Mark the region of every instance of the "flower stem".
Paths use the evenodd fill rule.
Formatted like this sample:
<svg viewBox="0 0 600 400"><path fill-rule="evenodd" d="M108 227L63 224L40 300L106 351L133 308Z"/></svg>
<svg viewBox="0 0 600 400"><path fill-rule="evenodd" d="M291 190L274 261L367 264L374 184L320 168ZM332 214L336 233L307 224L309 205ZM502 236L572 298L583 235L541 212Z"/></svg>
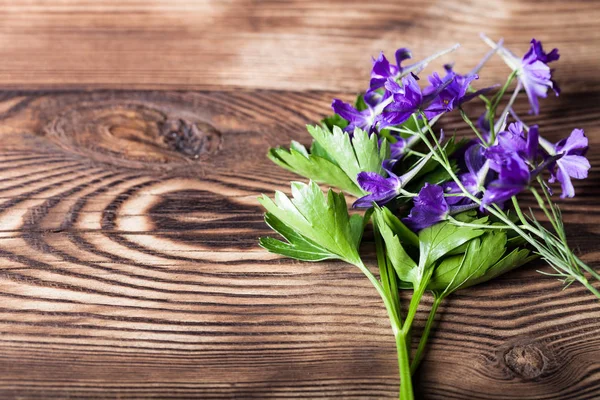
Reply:
<svg viewBox="0 0 600 400"><path fill-rule="evenodd" d="M434 295L434 300L426 323L420 340L417 349L410 367L411 371L411 374L413 374L419 366L421 361L423 357L424 352L429 336L435 317L437 310L443 299L443 297L441 296Z"/></svg>
<svg viewBox="0 0 600 400"><path fill-rule="evenodd" d="M589 282L586 278L582 276L582 277L576 279L582 284L599 299L600 299L600 292L595 288Z"/></svg>
<svg viewBox="0 0 600 400"><path fill-rule="evenodd" d="M396 337L396 343L398 355L398 360L400 375L400 385L399 400L413 400L414 396L412 382L411 369L409 355L408 345L406 340L406 336L402 334L398 334Z"/></svg>
<svg viewBox="0 0 600 400"><path fill-rule="evenodd" d="M459 110L462 118L473 131L481 142L482 146L487 147L489 146L487 142L486 142L481 134L467 115L461 107Z"/></svg>
<svg viewBox="0 0 600 400"><path fill-rule="evenodd" d="M386 306L386 310L391 324L395 339L397 353L400 383L400 389L399 398L412 400L414 397L410 369L410 358L409 349L407 345L406 335L403 333L400 312L400 302L398 294L397 280L397 276L394 269L389 262L385 251L383 239L380 234L376 219L373 219L377 259L379 267L381 282L380 286L382 290L380 294Z"/></svg>

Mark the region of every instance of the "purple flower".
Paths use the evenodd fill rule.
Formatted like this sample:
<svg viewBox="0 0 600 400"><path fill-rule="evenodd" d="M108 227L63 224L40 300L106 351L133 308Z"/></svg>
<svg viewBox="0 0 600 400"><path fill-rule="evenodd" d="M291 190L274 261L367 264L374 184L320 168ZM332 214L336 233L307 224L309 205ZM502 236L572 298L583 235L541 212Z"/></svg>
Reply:
<svg viewBox="0 0 600 400"><path fill-rule="evenodd" d="M388 174L387 179L374 172L360 172L357 177L358 185L365 191L371 194L359 198L353 205L353 207L366 208L371 207L372 203L374 202L379 205L385 204L393 200L400 192L402 186L399 177L389 170L385 170Z"/></svg>
<svg viewBox="0 0 600 400"><path fill-rule="evenodd" d="M526 136L522 122L516 122L510 124L507 131L503 131L498 134L498 144L505 152L514 153L526 161L528 161L533 164L538 154L539 134L537 125L531 126Z"/></svg>
<svg viewBox="0 0 600 400"><path fill-rule="evenodd" d="M489 183L484 194L482 201L482 208L487 205L494 203L501 206L504 202L528 187L531 177L529 168L521 158L515 154L504 153L506 157L502 161L500 165L499 178Z"/></svg>
<svg viewBox="0 0 600 400"><path fill-rule="evenodd" d="M549 53L545 53L540 42L532 38L530 50L522 58L520 67L519 78L527 94L533 113L537 115L539 112L539 104L538 97L546 98L548 89L553 89L557 96L560 91L558 87L553 81L551 76L552 72L547 64L551 62L559 59L558 49L554 49Z"/></svg>
<svg viewBox="0 0 600 400"><path fill-rule="evenodd" d="M410 74L401 79L401 85L395 81L390 79L385 83L386 89L392 94L393 102L385 108L381 115L380 124L381 128L400 124L406 121L414 113L418 111L423 102L423 95L415 77Z"/></svg>
<svg viewBox="0 0 600 400"><path fill-rule="evenodd" d="M377 122L375 110L367 103L368 107L366 110L360 111L349 104L335 98L332 103L332 107L335 113L339 115L349 122L348 126L344 130L348 132L353 132L356 127L368 132L371 133L375 131Z"/></svg>
<svg viewBox="0 0 600 400"><path fill-rule="evenodd" d="M459 106L466 101L472 98L480 93L467 95L468 89L472 81L478 79L478 75L474 74L465 76L457 74L448 66L446 76L442 78L435 72L429 77L430 85L423 90L423 94L427 96L435 93L434 98L424 111L428 119L445 112L451 111Z"/></svg>
<svg viewBox="0 0 600 400"><path fill-rule="evenodd" d="M397 80L400 76L403 70L401 65L402 61L412 58L409 50L405 48L398 48L395 53L396 65L391 65L382 52L380 54L378 58L373 60L373 66L371 74L370 86L369 93L383 87L388 79Z"/></svg>
<svg viewBox="0 0 600 400"><path fill-rule="evenodd" d="M399 177L391 171L391 167L396 160L384 160L383 167L388 176L387 179L376 172L360 172L357 176L357 182L362 189L369 194L356 200L352 207L366 208L371 207L373 202L379 205L385 204L391 201L401 193L401 189L416 176L432 157L434 153L430 153L424 157L409 171Z"/></svg>
<svg viewBox="0 0 600 400"><path fill-rule="evenodd" d="M426 183L420 191L418 195L413 199L414 205L408 217L403 218L403 222L411 229L416 232L442 221L449 215L450 208L444 196L444 191L441 186Z"/></svg>
<svg viewBox="0 0 600 400"><path fill-rule="evenodd" d="M560 182L562 190L561 198L570 197L574 197L575 193L571 178L580 179L587 178L589 170L591 166L585 155L588 148L588 140L582 129L574 129L571 133L569 137L560 141L553 146L548 144L545 140L541 142L550 155L563 155L550 166L551 170L551 177L548 182L552 183L557 180Z"/></svg>
<svg viewBox="0 0 600 400"><path fill-rule="evenodd" d="M554 49L548 53L544 52L541 42L534 39L531 40L531 46L527 53L520 59L514 54L500 44L498 45L484 35L482 35L483 40L493 48L498 50L505 62L513 71L517 71L517 75L520 82L527 94L531 108L531 112L537 115L539 112L539 97L546 98L548 89L553 89L557 96L560 92L558 87L552 79L552 71L547 64L559 59L558 49Z"/></svg>

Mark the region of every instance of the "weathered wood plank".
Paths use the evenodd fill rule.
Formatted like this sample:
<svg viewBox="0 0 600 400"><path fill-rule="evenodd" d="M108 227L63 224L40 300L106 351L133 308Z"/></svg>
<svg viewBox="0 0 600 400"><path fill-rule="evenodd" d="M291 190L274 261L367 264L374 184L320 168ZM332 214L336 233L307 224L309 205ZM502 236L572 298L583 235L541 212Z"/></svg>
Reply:
<svg viewBox="0 0 600 400"><path fill-rule="evenodd" d="M200 89L234 87L298 90L364 90L368 79L369 58L384 50L390 53L399 47L410 47L419 58L459 41L463 46L458 57L446 57L458 60L457 68L464 70L471 68L488 48L477 37L483 31L495 38L504 36L508 45L523 53L532 37L548 41L548 45L560 48L562 57L558 77L566 91L600 90L597 69L600 45L597 23L600 18L600 9L596 1L537 1L533 0L463 1L422 0L417 3L392 0L364 2L301 0L282 1L152 0L93 1L89 0L50 2L35 0L21 1L1 0L0 5L0 87L22 89L52 88L61 90L72 88ZM504 79L507 71L501 62L493 62L486 72L488 82L496 83Z"/></svg>
<svg viewBox="0 0 600 400"><path fill-rule="evenodd" d="M333 93L260 91L210 92L100 92L51 93L3 92L0 108L0 387L0 398L102 398L397 398L397 369L393 338L380 299L359 272L341 263L305 263L280 259L257 248L256 237L269 233L255 199L259 193L286 190L293 175L272 166L264 155L269 146L288 143L290 139L309 141L303 127L327 113ZM534 272L545 265L541 262L485 285L460 292L444 305L416 386L424 399L590 399L600 396L600 307L590 294L576 286L560 292L561 284ZM552 139L566 135L576 122L590 135L592 165L600 161L599 105L594 94L567 95L549 103L541 123L542 134ZM579 195L563 207L573 245L581 248L584 260L598 266L599 172L592 168L590 179L577 186ZM448 132L460 126L455 115L445 126ZM416 316L418 325L426 321L425 309Z"/></svg>

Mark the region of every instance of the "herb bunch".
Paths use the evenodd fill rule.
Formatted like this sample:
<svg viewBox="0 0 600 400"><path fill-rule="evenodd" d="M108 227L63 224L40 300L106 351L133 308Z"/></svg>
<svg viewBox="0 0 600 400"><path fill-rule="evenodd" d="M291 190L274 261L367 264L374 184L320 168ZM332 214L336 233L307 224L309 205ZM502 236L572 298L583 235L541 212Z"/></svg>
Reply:
<svg viewBox="0 0 600 400"><path fill-rule="evenodd" d="M358 267L371 282L383 300L396 341L400 376L400 399L413 399L411 376L421 361L436 312L444 298L456 291L491 279L541 256L553 270L542 273L560 278L567 286L577 281L600 299L600 294L590 281L600 280L600 275L576 256L569 247L559 209L553 199L553 186L560 186L562 198L575 196L572 179L586 179L590 165L585 155L589 144L582 129L574 129L568 137L554 144L541 137L538 125L526 125L513 110L514 101L525 92L534 115L539 114L539 98L545 98L550 90L560 94L548 64L559 59L558 49L546 53L540 42L533 39L526 54L519 58L502 45L482 36L491 48L478 65L463 76L446 64L444 76L434 73L428 77L429 84L421 90L418 74L433 60L457 49L457 45L412 64L404 65L411 57L411 52L403 48L396 50L394 63L390 63L382 53L374 60L368 91L359 95L353 106L335 98L332 105L335 114L307 129L313 139L309 149L294 141L289 148L271 148L267 156L276 164L310 180L306 183L291 182L291 198L278 191L273 198L263 195L259 200L266 210L265 222L285 239L260 238L260 245L271 252L304 261L341 260ZM477 90L473 87L483 66L494 55L500 56L511 70L504 84ZM434 127L439 119L449 112L458 112L473 134L472 138L458 141ZM426 291L433 293L434 301L416 351L411 355L411 327L418 307ZM379 277L375 276L361 258L361 238L370 222L373 230ZM519 202L519 194L531 192L546 220L542 225L532 210L524 211ZM475 120L462 108L467 101L482 101L486 111ZM413 289L407 312L401 312L399 291L403 289ZM343 192L357 198L352 207L363 211L349 213ZM325 195L319 184L331 187Z"/></svg>

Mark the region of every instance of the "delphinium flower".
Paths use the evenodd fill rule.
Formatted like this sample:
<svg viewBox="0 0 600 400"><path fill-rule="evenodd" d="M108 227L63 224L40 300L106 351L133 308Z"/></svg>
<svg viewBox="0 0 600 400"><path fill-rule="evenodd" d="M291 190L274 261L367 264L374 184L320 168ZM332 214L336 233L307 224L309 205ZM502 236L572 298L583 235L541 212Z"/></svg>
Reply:
<svg viewBox="0 0 600 400"><path fill-rule="evenodd" d="M377 132L377 128L391 126L390 121L394 120L395 124L399 124L407 120L412 113L406 115L411 109L416 110L423 105L423 99L427 102L433 99L434 95L423 97L420 89L416 83L416 74L426 67L433 60L456 49L459 45L440 51L421 61L405 67L400 64L411 57L411 52L405 48L398 49L395 54L396 64L390 64L382 52L378 58L374 60L369 88L363 97L368 109L360 110L338 99L333 99L332 106L334 112L348 121L349 125L344 129L348 132L353 132L354 128L358 127L370 133ZM387 118L380 115L386 110Z"/></svg>
<svg viewBox="0 0 600 400"><path fill-rule="evenodd" d="M446 219L448 216L478 207L475 203L471 203L459 205L452 205L447 201L452 197L444 197L445 191L441 186L434 184L426 183L421 189L416 197L413 198L414 205L407 217L402 219L405 224L414 231L417 232Z"/></svg>
<svg viewBox="0 0 600 400"><path fill-rule="evenodd" d="M436 71L429 78L430 85L422 91L425 96L432 94L439 90L439 92L423 111L428 119L430 119L442 113L451 111L459 106L463 103L475 97L482 92L477 92L470 94L467 93L472 81L479 79L477 74L460 75L452 71L451 66L445 66L446 70L446 74L442 79ZM438 89L443 86L443 89Z"/></svg>
<svg viewBox="0 0 600 400"><path fill-rule="evenodd" d="M384 162L384 169L388 176L384 177L377 173L373 172L360 172L357 177L357 181L362 189L369 194L357 199L352 207L365 208L370 208L374 202L378 205L383 205L388 203L393 200L402 193L403 187L411 181L421 170L432 156L428 156L423 158L409 171L401 176L398 176L391 171L389 162Z"/></svg>
<svg viewBox="0 0 600 400"><path fill-rule="evenodd" d="M519 80L526 92L531 106L531 112L536 115L539 114L539 97L546 98L548 89L553 89L557 96L561 91L552 78L552 71L548 64L559 59L558 49L554 49L548 53L543 50L542 43L532 38L530 48L526 54L521 58L517 57L514 53L502 46L498 46L488 38L482 35L483 39L492 47L497 47L500 54L508 66L515 71Z"/></svg>
<svg viewBox="0 0 600 400"><path fill-rule="evenodd" d="M396 64L394 65L389 63L389 62L382 51L377 59L373 59L373 65L371 75L369 91L372 92L384 87L385 83L389 79L397 80L402 76L403 68L401 65L402 61L412 58L410 50L403 48L396 49L395 56Z"/></svg>
<svg viewBox="0 0 600 400"><path fill-rule="evenodd" d="M517 122L509 125L508 130L499 133L497 139L498 144L485 149L485 155L489 162L490 168L498 173L498 178L489 183L482 200L482 207L489 204L494 203L501 205L507 200L516 195L528 187L532 177L539 173L536 163L538 152L539 135L537 126L531 126L526 138L522 123Z"/></svg>
<svg viewBox="0 0 600 400"><path fill-rule="evenodd" d="M582 129L574 129L568 138L564 139L553 145L544 139L540 137L540 145L547 151L550 156L558 157L555 162L550 165L551 175L549 182L553 184L556 180L560 183L562 190L561 198L574 197L575 193L571 178L580 179L587 178L590 164L585 155L588 149L588 140Z"/></svg>
<svg viewBox="0 0 600 400"><path fill-rule="evenodd" d="M339 115L343 118L348 121L348 125L344 130L348 132L353 132L355 128L359 128L370 133L375 132L378 120L378 115L377 104L374 105L370 102L366 102L367 106L367 109L359 111L353 106L338 99L334 99L332 103L332 107L335 113Z"/></svg>
<svg viewBox="0 0 600 400"><path fill-rule="evenodd" d="M380 128L398 125L408 120L423 104L425 100L422 92L419 86L415 75L411 74L402 78L400 84L389 78L385 85L386 90L390 93L393 100L382 112L380 120Z"/></svg>

